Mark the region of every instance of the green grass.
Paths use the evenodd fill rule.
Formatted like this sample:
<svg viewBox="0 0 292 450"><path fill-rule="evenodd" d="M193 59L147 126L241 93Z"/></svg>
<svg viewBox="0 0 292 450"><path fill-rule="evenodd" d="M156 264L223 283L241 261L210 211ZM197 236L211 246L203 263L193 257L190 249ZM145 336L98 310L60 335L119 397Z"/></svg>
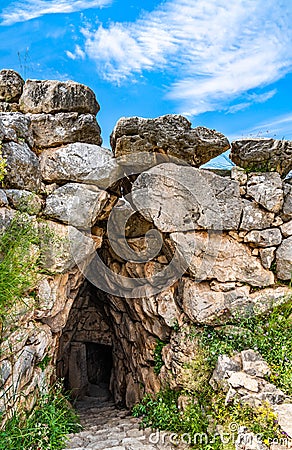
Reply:
<svg viewBox="0 0 292 450"><path fill-rule="evenodd" d="M9 226L0 236L0 319L5 317L10 309L33 289L36 282L38 270L38 261L39 257L38 248L39 240L36 226L28 216L24 216L16 215Z"/></svg>
<svg viewBox="0 0 292 450"><path fill-rule="evenodd" d="M0 430L0 450L60 450L65 448L66 436L69 433L79 431L81 427L78 423L78 418L71 406L59 387L54 387L46 394L41 395L34 408L31 412L22 414L16 414L6 422L4 429Z"/></svg>
<svg viewBox="0 0 292 450"><path fill-rule="evenodd" d="M236 325L236 332L232 331L232 328L224 327L217 328L205 327L203 333L200 334L203 346L209 350L209 363L214 367L219 355L222 354L230 354L247 349L253 349L261 354L263 358L267 361L272 371L270 381L289 395L292 395L292 304L290 299L286 304L274 309L270 314L263 316L256 316L248 318L242 318Z"/></svg>

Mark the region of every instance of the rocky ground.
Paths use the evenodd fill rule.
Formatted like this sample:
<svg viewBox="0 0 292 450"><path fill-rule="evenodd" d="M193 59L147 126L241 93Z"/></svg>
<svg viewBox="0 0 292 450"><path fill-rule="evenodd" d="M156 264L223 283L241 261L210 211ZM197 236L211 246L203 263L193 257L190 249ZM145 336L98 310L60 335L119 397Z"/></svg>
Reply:
<svg viewBox="0 0 292 450"><path fill-rule="evenodd" d="M118 409L112 401L108 399L106 394L102 393L98 397L88 396L81 401L77 402L76 406L80 417L80 421L83 428L81 432L69 435L69 439L66 450L139 450L147 450L186 449L187 447L183 444L174 447L170 443L168 438L163 439L162 434L158 440L159 434L153 433L152 429L141 429L141 419L132 417L130 411L126 409Z"/></svg>

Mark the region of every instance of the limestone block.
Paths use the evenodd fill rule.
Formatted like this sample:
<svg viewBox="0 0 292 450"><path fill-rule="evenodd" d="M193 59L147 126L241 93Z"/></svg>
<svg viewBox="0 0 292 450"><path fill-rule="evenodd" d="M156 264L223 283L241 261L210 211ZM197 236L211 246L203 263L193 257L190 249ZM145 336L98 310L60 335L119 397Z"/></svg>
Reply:
<svg viewBox="0 0 292 450"><path fill-rule="evenodd" d="M291 236L286 239L283 240L282 243L278 249L276 253L276 262L277 266L276 268L278 277L283 280L291 280L292 266L292 236Z"/></svg>
<svg viewBox="0 0 292 450"><path fill-rule="evenodd" d="M281 244L282 240L282 236L281 231L277 228L269 228L271 229L260 230L262 231L257 230L251 231L244 237L244 242L251 244L258 247L268 247L277 246Z"/></svg>
<svg viewBox="0 0 292 450"><path fill-rule="evenodd" d="M264 207L269 211L276 213L278 213L282 208L284 200L284 194L282 186L282 181L279 174L274 172L272 173L261 173L251 174L248 179L247 186L247 195L251 197Z"/></svg>
<svg viewBox="0 0 292 450"><path fill-rule="evenodd" d="M291 221L285 223L280 227L281 229L281 231L284 237L288 237L292 235L292 220L289 220Z"/></svg>
<svg viewBox="0 0 292 450"><path fill-rule="evenodd" d="M89 113L90 114L96 115L100 108L93 91L87 86L71 81L62 82L55 80L27 80L24 86L22 95L20 99L20 104L21 110L25 113L35 113L33 114L44 113L75 112L83 114Z"/></svg>
<svg viewBox="0 0 292 450"><path fill-rule="evenodd" d="M0 136L1 140L19 142L17 143L26 142L31 148L34 142L33 137L32 131L30 127L30 119L23 114L15 112L0 112Z"/></svg>
<svg viewBox="0 0 292 450"><path fill-rule="evenodd" d="M30 191L24 190L10 189L6 189L5 191L8 199L12 207L22 212L26 212L31 215L36 215L40 213L42 209L43 203L42 198L36 194Z"/></svg>
<svg viewBox="0 0 292 450"><path fill-rule="evenodd" d="M161 153L178 158L198 167L211 159L227 150L230 146L227 138L217 131L208 129L203 127L191 128L191 124L185 117L178 115L166 115L153 119L146 119L138 117L121 118L116 125L111 136L111 146L116 157L123 155L129 155L133 153L148 152L156 152Z"/></svg>
<svg viewBox="0 0 292 450"><path fill-rule="evenodd" d="M243 371L250 375L264 378L263 377L271 374L271 371L268 364L267 363L262 357L260 354L251 349L250 349L241 352L242 366Z"/></svg>
<svg viewBox="0 0 292 450"><path fill-rule="evenodd" d="M260 255L262 264L264 268L269 269L270 269L273 262L275 258L275 255L276 247L270 247L266 248L263 248L259 250Z"/></svg>
<svg viewBox="0 0 292 450"><path fill-rule="evenodd" d="M13 70L8 69L4 69L0 71L0 101L9 102L13 102L18 101L21 95L24 83L24 81L18 73Z"/></svg>
<svg viewBox="0 0 292 450"><path fill-rule="evenodd" d="M274 410L278 417L278 422L282 430L291 438L292 438L292 403L283 403L285 404L274 406Z"/></svg>
<svg viewBox="0 0 292 450"><path fill-rule="evenodd" d="M243 230L250 231L256 229L258 230L268 228L273 224L274 218L274 213L267 211L258 205L256 202L243 199L243 211L241 220L240 229Z"/></svg>

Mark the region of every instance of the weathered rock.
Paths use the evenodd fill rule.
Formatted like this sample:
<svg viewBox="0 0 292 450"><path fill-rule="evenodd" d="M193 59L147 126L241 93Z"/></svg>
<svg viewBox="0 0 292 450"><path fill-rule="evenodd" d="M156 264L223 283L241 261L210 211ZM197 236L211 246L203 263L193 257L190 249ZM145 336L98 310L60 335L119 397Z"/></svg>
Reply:
<svg viewBox="0 0 292 450"><path fill-rule="evenodd" d="M9 142L2 145L2 151L3 155L6 159L6 169L7 173L4 180L6 188L24 189L37 192L41 189L41 175L38 157L32 152L26 143Z"/></svg>
<svg viewBox="0 0 292 450"><path fill-rule="evenodd" d="M109 198L109 194L105 191L100 190L99 188L93 185L86 185L75 183L69 183L55 190L52 194L47 197L44 214L51 218L56 219L62 222L81 228L87 229L93 226L103 209Z"/></svg>
<svg viewBox="0 0 292 450"><path fill-rule="evenodd" d="M292 236L285 239L283 240L281 245L280 246L277 250L276 255L276 267L277 275L280 279L285 280L291 280L292 266Z"/></svg>
<svg viewBox="0 0 292 450"><path fill-rule="evenodd" d="M71 181L92 184L96 184L97 186L106 188L119 179L121 170L113 156L111 151L96 145L76 142L57 149L50 149L46 150L41 154L40 159L41 168L43 179L48 182L58 182Z"/></svg>
<svg viewBox="0 0 292 450"><path fill-rule="evenodd" d="M242 209L241 198L239 194L239 186L237 182L219 176L207 171L202 171L194 168L172 164L161 164L141 174L133 184L132 197L137 210L149 221L153 221L159 230L164 232L185 231L202 228L219 230L238 228Z"/></svg>
<svg viewBox="0 0 292 450"><path fill-rule="evenodd" d="M2 232L9 226L15 215L15 211L12 210L5 207L1 207L0 210L0 232Z"/></svg>
<svg viewBox="0 0 292 450"><path fill-rule="evenodd" d="M241 220L240 229L243 230L250 231L256 229L263 229L271 227L274 220L274 213L265 210L259 206L256 202L252 202L243 198L243 211Z"/></svg>
<svg viewBox="0 0 292 450"><path fill-rule="evenodd" d="M285 223L280 227L281 229L281 231L284 237L288 237L292 235L292 220L288 221L290 222Z"/></svg>
<svg viewBox="0 0 292 450"><path fill-rule="evenodd" d="M0 101L7 102L11 102L18 101L21 95L24 83L24 81L18 73L13 70L8 69L4 69L0 71Z"/></svg>
<svg viewBox="0 0 292 450"><path fill-rule="evenodd" d="M1 140L8 141L12 141L20 143L25 142L32 147L34 142L32 132L30 128L30 119L26 116L20 113L10 113L0 113L0 126Z"/></svg>
<svg viewBox="0 0 292 450"><path fill-rule="evenodd" d="M276 171L284 176L287 175L292 168L292 145L290 141L256 138L248 138L246 139L239 140L232 142L230 158L237 165L247 169L256 171L258 170L267 172L270 171Z"/></svg>
<svg viewBox="0 0 292 450"><path fill-rule="evenodd" d="M267 229L259 231L258 230L250 231L244 238L244 242L251 244L257 247L266 247L277 246L281 244L282 240L282 236L281 231L277 228L269 228L271 229Z"/></svg>
<svg viewBox="0 0 292 450"><path fill-rule="evenodd" d="M42 244L41 248L42 256L42 267L48 271L54 273L63 273L72 269L77 265L81 265L89 263L97 247L95 241L79 231L74 227L64 225L50 221L46 221L40 224L40 233L45 237L41 240Z"/></svg>
<svg viewBox="0 0 292 450"><path fill-rule="evenodd" d="M8 360L4 360L0 362L0 384L1 388L5 383L11 374L12 372L12 365L10 361Z"/></svg>
<svg viewBox="0 0 292 450"><path fill-rule="evenodd" d="M2 189L0 189L0 207L7 206L8 206L9 203L8 202L7 196L4 190Z"/></svg>
<svg viewBox="0 0 292 450"><path fill-rule="evenodd" d="M268 364L266 362L259 353L258 353L251 349L247 350L245 350L241 352L242 365L242 370L248 374L254 376L258 377L262 377L262 378L267 375L270 375L271 371Z"/></svg>
<svg viewBox="0 0 292 450"><path fill-rule="evenodd" d="M236 181L241 185L239 186L244 186L247 182L248 176L244 169L240 168L241 167L233 166L231 170L231 178Z"/></svg>
<svg viewBox="0 0 292 450"><path fill-rule="evenodd" d="M259 383L257 379L256 378L251 376L244 372L233 372L228 380L228 383L234 388L244 388L252 392L258 392L259 390Z"/></svg>
<svg viewBox="0 0 292 450"><path fill-rule="evenodd" d="M146 119L137 117L125 118L121 118L116 125L111 136L111 145L116 157L139 152L157 152L166 154L178 158L198 167L228 149L230 145L226 137L220 133L203 127L191 128L191 124L185 117L178 115L166 115L153 119Z"/></svg>
<svg viewBox="0 0 292 450"><path fill-rule="evenodd" d="M55 80L27 80L24 86L22 95L20 101L21 110L25 113L35 113L33 114L44 113L75 112L83 114L91 114L96 115L100 108L93 91L87 86L71 81L62 82Z"/></svg>
<svg viewBox="0 0 292 450"><path fill-rule="evenodd" d="M283 403L285 404L274 406L274 410L278 417L278 422L282 430L291 438L292 438L292 403Z"/></svg>
<svg viewBox="0 0 292 450"><path fill-rule="evenodd" d="M210 382L211 386L215 389L222 388L228 390L229 386L227 380L233 372L240 372L242 367L241 363L241 359L238 357L230 357L226 355L219 355L217 363L212 375Z"/></svg>
<svg viewBox="0 0 292 450"><path fill-rule="evenodd" d="M273 262L275 258L275 255L276 247L271 247L267 248L264 248L259 250L259 252L262 264L264 268L269 269L270 269Z"/></svg>
<svg viewBox="0 0 292 450"><path fill-rule="evenodd" d="M18 112L20 111L20 107L18 103L14 103L0 102L0 111L1 113L14 112Z"/></svg>
<svg viewBox="0 0 292 450"><path fill-rule="evenodd" d="M265 314L270 311L274 308L286 302L291 294L291 288L282 286L277 288L268 288L260 290L250 294L249 299L253 305L253 314Z"/></svg>
<svg viewBox="0 0 292 450"><path fill-rule="evenodd" d="M24 190L8 189L5 191L11 205L11 206L20 211L25 212L32 215L38 214L41 212L43 204L42 198L32 192Z"/></svg>
<svg viewBox="0 0 292 450"><path fill-rule="evenodd" d="M259 260L251 255L251 250L247 245L236 241L227 235L214 233L200 232L191 232L189 233L173 233L170 235L171 241L175 243L184 261L190 261L189 270L192 276L201 281L216 278L219 282L239 281L251 284L253 286L267 286L274 283L274 278L273 273L268 271L263 268Z"/></svg>
<svg viewBox="0 0 292 450"><path fill-rule="evenodd" d="M283 205L284 199L284 195L282 187L282 181L278 173L258 173L250 175L247 184L247 195L251 197L256 200L259 204L263 206L268 210L272 212L276 213L280 211ZM292 151L292 145L291 148Z"/></svg>
<svg viewBox="0 0 292 450"><path fill-rule="evenodd" d="M284 183L284 198L283 213L288 219L292 218L292 185L288 183Z"/></svg>
<svg viewBox="0 0 292 450"><path fill-rule="evenodd" d="M54 115L50 114L29 114L31 121L31 127L33 132L35 149L39 151L44 148L56 147L75 142L83 142L97 145L101 145L102 141L100 134L100 128L94 116L90 114L80 114L72 112L74 113L59 113Z"/></svg>

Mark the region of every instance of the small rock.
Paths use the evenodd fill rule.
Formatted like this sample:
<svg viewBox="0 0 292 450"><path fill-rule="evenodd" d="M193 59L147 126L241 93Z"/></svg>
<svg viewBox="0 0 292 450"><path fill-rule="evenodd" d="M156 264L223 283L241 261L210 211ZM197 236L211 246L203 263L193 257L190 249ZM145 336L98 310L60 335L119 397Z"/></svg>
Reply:
<svg viewBox="0 0 292 450"><path fill-rule="evenodd" d="M231 170L231 179L232 179L239 182L240 186L242 186L246 185L248 178L248 176L244 169L240 168L241 167L234 166Z"/></svg>
<svg viewBox="0 0 292 450"><path fill-rule="evenodd" d="M278 421L279 425L286 434L291 438L292 438L292 404L290 403L283 403L285 404L274 406L274 410L278 417Z"/></svg>
<svg viewBox="0 0 292 450"><path fill-rule="evenodd" d="M275 255L276 247L270 247L266 248L263 248L259 250L260 255L262 264L264 268L269 269L270 269L273 262L275 258Z"/></svg>
<svg viewBox="0 0 292 450"><path fill-rule="evenodd" d="M282 237L281 232L279 229L275 228L270 228L272 229L267 229L258 231L258 230L251 231L245 236L244 241L250 244L252 244L259 247L269 247L276 246L280 245L282 241Z"/></svg>
<svg viewBox="0 0 292 450"><path fill-rule="evenodd" d="M252 392L258 392L259 390L259 383L257 379L249 375L244 372L233 372L230 377L229 376L228 383L234 388L240 388L242 387Z"/></svg>
<svg viewBox="0 0 292 450"><path fill-rule="evenodd" d="M3 135L1 139L7 141L13 141L19 143L26 142L31 148L34 142L32 132L30 128L30 119L26 116L20 113L0 113L0 125L1 131L3 128Z"/></svg>
<svg viewBox="0 0 292 450"><path fill-rule="evenodd" d="M292 235L292 220L289 220L291 221L285 223L280 227L281 229L281 231L284 237L288 237Z"/></svg>
<svg viewBox="0 0 292 450"><path fill-rule="evenodd" d="M278 278L282 280L291 280L292 264L292 236L291 236L286 239L283 240L282 243L276 252L276 270Z"/></svg>
<svg viewBox="0 0 292 450"><path fill-rule="evenodd" d="M240 227L241 231L242 230L250 231L255 229L259 230L271 227L274 220L274 213L265 210L259 206L256 202L243 199L243 212Z"/></svg>
<svg viewBox="0 0 292 450"><path fill-rule="evenodd" d="M267 376L265 375L270 375L271 371L268 365L261 355L253 350L249 349L241 352L242 364L242 370L248 374L253 376L262 377Z"/></svg>
<svg viewBox="0 0 292 450"><path fill-rule="evenodd" d="M0 189L0 207L7 206L9 205L8 201L5 191L2 189Z"/></svg>

